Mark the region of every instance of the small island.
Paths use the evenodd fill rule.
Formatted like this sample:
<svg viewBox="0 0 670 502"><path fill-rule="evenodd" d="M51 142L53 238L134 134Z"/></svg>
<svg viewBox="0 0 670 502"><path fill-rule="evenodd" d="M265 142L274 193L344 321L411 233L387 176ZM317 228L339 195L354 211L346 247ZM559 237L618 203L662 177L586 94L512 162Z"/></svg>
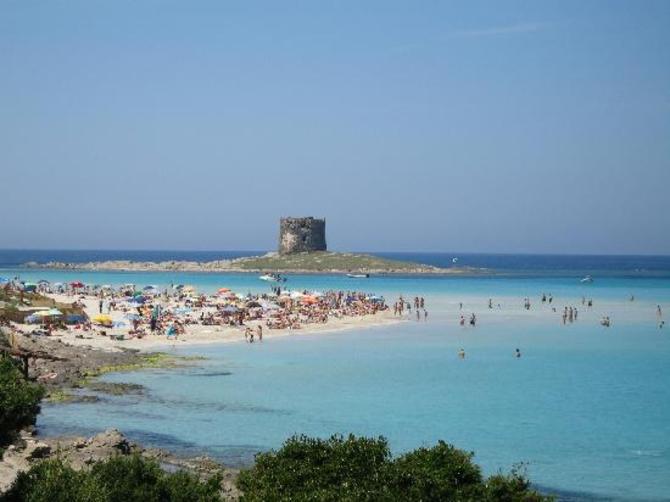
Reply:
<svg viewBox="0 0 670 502"><path fill-rule="evenodd" d="M260 256L218 260L204 262L190 261L165 261L159 262L119 260L78 263L57 262L53 261L44 263L30 262L23 264L27 268L98 271L168 271L234 273L259 273L270 272L274 273L373 274L379 275L392 274L472 274L482 271L466 267L443 268L412 262L388 259L366 254L322 251L315 251L285 255L270 253Z"/></svg>
<svg viewBox="0 0 670 502"><path fill-rule="evenodd" d="M23 265L28 268L98 271L169 271L235 273L245 272L252 273L273 273L373 274L377 275L406 274L441 274L445 275L478 273L482 270L465 267L454 267L446 268L406 261L395 260L361 253L327 251L325 232L325 219L307 218L281 218L278 251L256 256L200 262L196 261L164 261L160 262L117 260L80 263L50 262L44 263L30 262Z"/></svg>

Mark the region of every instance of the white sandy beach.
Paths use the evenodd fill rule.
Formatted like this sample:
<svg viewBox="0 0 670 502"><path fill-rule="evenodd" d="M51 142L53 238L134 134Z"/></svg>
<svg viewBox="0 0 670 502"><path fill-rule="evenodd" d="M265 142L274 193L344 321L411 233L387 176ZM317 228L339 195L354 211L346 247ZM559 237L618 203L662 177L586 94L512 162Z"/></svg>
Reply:
<svg viewBox="0 0 670 502"><path fill-rule="evenodd" d="M101 329L108 335L125 334L128 328L101 328L85 332L73 329L54 331L52 336L69 345L76 346L84 346L104 350L136 349L142 351L150 351L169 346L184 346L239 342L244 342L244 327L228 327L190 324L186 327L186 333L174 339L169 339L164 335L149 335L139 338L120 340L98 334ZM280 337L306 335L353 329L358 329L400 323L401 319L393 316L392 312L385 311L376 314L356 317L330 318L327 323L302 325L301 329L268 329L263 326L263 339L271 339ZM98 314L98 299L90 297L77 300L85 305L84 309L90 318ZM48 296L60 303L71 303L76 299L72 296L57 294L49 294ZM120 311L112 311L109 315L116 322L125 321L124 313ZM25 332L34 330L34 325L22 324L18 326ZM253 329L258 325L263 325L262 321L251 321L246 324Z"/></svg>

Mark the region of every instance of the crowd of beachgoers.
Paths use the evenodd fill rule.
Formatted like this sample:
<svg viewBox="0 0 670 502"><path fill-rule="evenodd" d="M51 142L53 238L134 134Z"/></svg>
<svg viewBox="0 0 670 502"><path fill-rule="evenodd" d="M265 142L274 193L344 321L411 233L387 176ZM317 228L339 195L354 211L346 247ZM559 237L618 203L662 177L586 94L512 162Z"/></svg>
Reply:
<svg viewBox="0 0 670 502"><path fill-rule="evenodd" d="M75 338L89 340L100 335L116 341L161 337L165 340L177 340L205 327L237 330L249 342L262 341L264 330L294 331L317 325L323 326L347 319L366 318L389 311L383 297L356 291L324 291L290 290L277 286L267 293L257 294L241 294L222 286L215 294L204 294L187 285L172 285L162 289L153 285L138 288L133 284L118 286L85 284L78 281L67 283L51 283L43 281L33 284L11 280L2 287L14 289L22 293L33 292L52 299L60 305L68 305L68 312L61 312L55 307L30 309L30 304L24 307L28 313L19 329L45 335L74 334Z"/></svg>
<svg viewBox="0 0 670 502"><path fill-rule="evenodd" d="M60 336L68 343L87 344L104 348L119 346L146 348L170 341L201 343L244 340L251 343L261 341L269 334L289 334L301 331L309 332L378 324L403 320L428 321L425 298L418 296L407 298L402 296L389 305L382 296L356 291L325 291L289 290L283 282L277 282L264 294L241 294L222 286L213 294L205 294L188 285L171 285L160 288L154 285L138 286L132 283L118 286L87 284L77 281L66 283L51 283L45 280L33 284L16 279L3 281L0 287L24 294L37 293L53 301L53 307L32 307L27 304L22 307L26 314L16 325L18 332ZM553 312L564 325L576 323L581 313L593 310L594 299L583 297L571 305L557 306L552 294L543 293L537 299L523 298L523 311L531 311L535 305L543 305L542 311ZM458 324L475 328L483 311L470 312L461 301L458 305ZM501 303L488 298L488 311L503 310ZM608 328L613 324L609 315L602 315L598 324ZM659 329L665 324L660 304L656 311ZM58 311L57 305L69 307L64 312ZM629 302L635 302L635 297L630 295ZM116 342L111 345L100 340Z"/></svg>

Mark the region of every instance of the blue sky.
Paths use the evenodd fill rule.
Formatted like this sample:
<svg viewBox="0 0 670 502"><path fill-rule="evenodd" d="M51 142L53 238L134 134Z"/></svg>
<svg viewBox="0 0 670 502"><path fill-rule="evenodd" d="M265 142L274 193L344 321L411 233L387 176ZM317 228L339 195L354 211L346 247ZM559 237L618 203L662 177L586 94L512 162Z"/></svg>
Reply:
<svg viewBox="0 0 670 502"><path fill-rule="evenodd" d="M0 4L0 166L3 213L0 248L274 249L280 215L326 216L330 248L345 250L601 253L670 253L670 1L445 2L343 1L327 2L116 1L112 2L3 0Z"/></svg>

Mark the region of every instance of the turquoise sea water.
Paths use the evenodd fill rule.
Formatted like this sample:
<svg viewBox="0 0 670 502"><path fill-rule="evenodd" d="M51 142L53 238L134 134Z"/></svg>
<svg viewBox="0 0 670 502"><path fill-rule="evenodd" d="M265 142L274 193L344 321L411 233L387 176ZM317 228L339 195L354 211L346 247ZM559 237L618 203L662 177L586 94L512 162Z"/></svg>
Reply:
<svg viewBox="0 0 670 502"><path fill-rule="evenodd" d="M392 326L266 340L263 344L237 344L168 348L180 354L205 355L210 358L196 367L171 371L159 370L106 376L107 380L140 383L148 388L145 396L104 397L98 404L46 405L37 425L43 434L94 432L106 427L118 427L136 440L186 453L206 452L232 464L248 464L255 452L277 447L293 432L323 436L346 432L387 437L395 453L444 440L476 453L476 459L488 474L526 461L529 475L540 487L572 494L570 499L669 500L670 479L670 327L657 328L656 304L670 313L670 280L666 278L596 277L594 284L583 285L573 276L443 278L388 277L354 280L338 276L291 276L286 286L298 289L362 289L395 299L399 293L425 296L430 315L427 322L408 321ZM23 279L80 280L87 282L152 284L189 283L210 292L224 285L240 292L265 290L269 287L250 274L151 274L18 271ZM574 305L580 309L578 322L563 327L559 315L538 301L542 292L553 293L555 306ZM480 321L475 329L458 326L459 301L465 302L464 313L477 312ZM608 330L597 323L602 314L614 319ZM581 296L595 299L592 310L581 306ZM526 295L534 302L530 313L521 308ZM468 355L463 362L455 355L462 346ZM517 346L523 353L521 360L512 356ZM486 308L490 296L497 308Z"/></svg>

